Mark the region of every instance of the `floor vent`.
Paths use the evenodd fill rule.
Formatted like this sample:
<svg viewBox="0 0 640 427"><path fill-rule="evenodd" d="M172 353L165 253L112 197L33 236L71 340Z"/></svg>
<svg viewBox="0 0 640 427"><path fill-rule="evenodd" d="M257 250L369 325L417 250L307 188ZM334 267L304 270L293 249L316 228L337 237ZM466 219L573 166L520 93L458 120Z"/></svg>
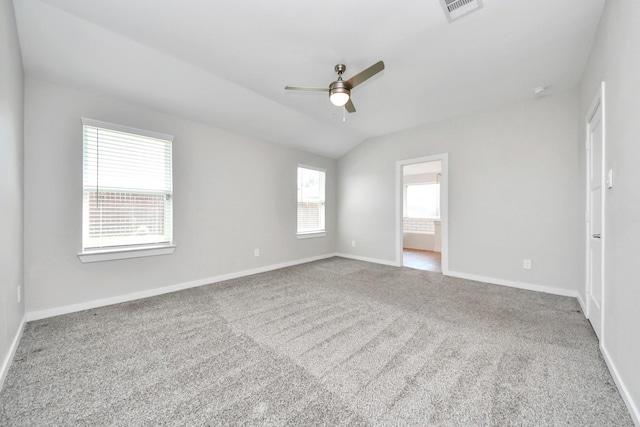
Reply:
<svg viewBox="0 0 640 427"><path fill-rule="evenodd" d="M442 6L449 22L451 22L469 13L482 7L482 0L440 0Z"/></svg>

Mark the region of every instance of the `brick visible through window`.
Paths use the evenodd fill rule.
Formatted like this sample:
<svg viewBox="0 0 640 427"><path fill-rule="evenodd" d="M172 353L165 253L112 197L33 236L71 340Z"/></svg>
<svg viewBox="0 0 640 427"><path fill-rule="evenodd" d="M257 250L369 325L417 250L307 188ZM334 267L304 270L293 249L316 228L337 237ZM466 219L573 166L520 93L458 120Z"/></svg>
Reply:
<svg viewBox="0 0 640 427"><path fill-rule="evenodd" d="M165 195L159 195L107 192L98 193L94 191L89 193L89 237L111 237L154 234L159 235L164 235L165 219Z"/></svg>

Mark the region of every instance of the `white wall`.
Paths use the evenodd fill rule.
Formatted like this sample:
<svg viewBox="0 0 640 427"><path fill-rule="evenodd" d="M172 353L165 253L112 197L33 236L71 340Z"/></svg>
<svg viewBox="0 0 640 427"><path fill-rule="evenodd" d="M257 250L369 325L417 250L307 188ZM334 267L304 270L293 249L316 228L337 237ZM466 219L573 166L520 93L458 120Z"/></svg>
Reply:
<svg viewBox="0 0 640 427"><path fill-rule="evenodd" d="M580 143L583 181L585 170L584 125L587 111L598 90L601 80L606 82L605 106L606 110L606 168L614 170L614 188L606 191L605 266L605 297L603 339L601 346L612 372L616 373L628 405L632 409L636 424L640 426L640 371L638 363L640 359L640 295L638 264L640 254L640 142L638 127L640 112L640 2L632 0L606 1L590 59L586 68L581 89L580 120L582 125ZM584 297L584 282L580 292Z"/></svg>
<svg viewBox="0 0 640 427"><path fill-rule="evenodd" d="M335 160L312 155L144 108L27 77L25 107L25 275L28 317L73 305L124 295L333 253L335 248ZM177 250L171 255L84 264L76 257L81 248L82 182L82 137L81 116L174 135L174 234ZM327 169L327 237L299 240L296 236L296 183L298 162ZM253 257L254 248L260 248L260 257Z"/></svg>
<svg viewBox="0 0 640 427"><path fill-rule="evenodd" d="M582 182L579 175L578 132L578 96L576 90L461 117L446 121L367 140L339 160L338 210L339 236L337 252L389 262L395 262L395 161L449 152L449 271L470 275L554 288L571 295L583 284L578 278L584 267L580 243L583 226L583 211L579 201ZM533 270L522 270L523 258L532 259ZM356 247L351 246L351 240L356 240Z"/></svg>
<svg viewBox="0 0 640 427"><path fill-rule="evenodd" d="M20 335L24 314L24 302L17 304L17 287L22 286L23 274L23 121L24 89L23 69L12 1L8 0L0 0L0 237L0 389L2 384L16 339Z"/></svg>

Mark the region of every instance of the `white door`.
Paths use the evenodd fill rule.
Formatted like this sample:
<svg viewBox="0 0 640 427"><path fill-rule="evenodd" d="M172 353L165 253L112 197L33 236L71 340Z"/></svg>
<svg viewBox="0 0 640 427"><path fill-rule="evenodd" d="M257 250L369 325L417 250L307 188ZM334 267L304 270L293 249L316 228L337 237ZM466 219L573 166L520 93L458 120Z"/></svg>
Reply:
<svg viewBox="0 0 640 427"><path fill-rule="evenodd" d="M598 338L602 341L603 284L603 269L604 265L603 248L603 208L604 198L603 171L604 167L603 160L604 155L602 103L599 102L593 115L588 124L588 157L589 161L588 190L588 216L589 220L587 229L588 253L587 257L588 265L587 278L588 282L587 291L587 315Z"/></svg>

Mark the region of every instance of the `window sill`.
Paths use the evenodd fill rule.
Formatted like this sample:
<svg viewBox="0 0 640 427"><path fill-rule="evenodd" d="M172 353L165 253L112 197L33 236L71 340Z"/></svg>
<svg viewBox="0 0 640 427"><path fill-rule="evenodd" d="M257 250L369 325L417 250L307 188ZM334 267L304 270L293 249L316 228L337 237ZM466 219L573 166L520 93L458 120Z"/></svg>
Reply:
<svg viewBox="0 0 640 427"><path fill-rule="evenodd" d="M82 263L87 263L123 259L154 256L172 254L177 246L174 245L170 245L166 246L161 246L143 247L120 249L103 250L80 253L78 256Z"/></svg>
<svg viewBox="0 0 640 427"><path fill-rule="evenodd" d="M427 231L409 230L403 230L403 233L417 234L426 235L433 235L436 233L434 232Z"/></svg>
<svg viewBox="0 0 640 427"><path fill-rule="evenodd" d="M412 217L404 216L403 219L408 220L426 220L439 221L442 220L438 217Z"/></svg>
<svg viewBox="0 0 640 427"><path fill-rule="evenodd" d="M323 232L319 232L301 233L297 234L297 239L306 239L324 237L326 236L326 232L322 231Z"/></svg>

